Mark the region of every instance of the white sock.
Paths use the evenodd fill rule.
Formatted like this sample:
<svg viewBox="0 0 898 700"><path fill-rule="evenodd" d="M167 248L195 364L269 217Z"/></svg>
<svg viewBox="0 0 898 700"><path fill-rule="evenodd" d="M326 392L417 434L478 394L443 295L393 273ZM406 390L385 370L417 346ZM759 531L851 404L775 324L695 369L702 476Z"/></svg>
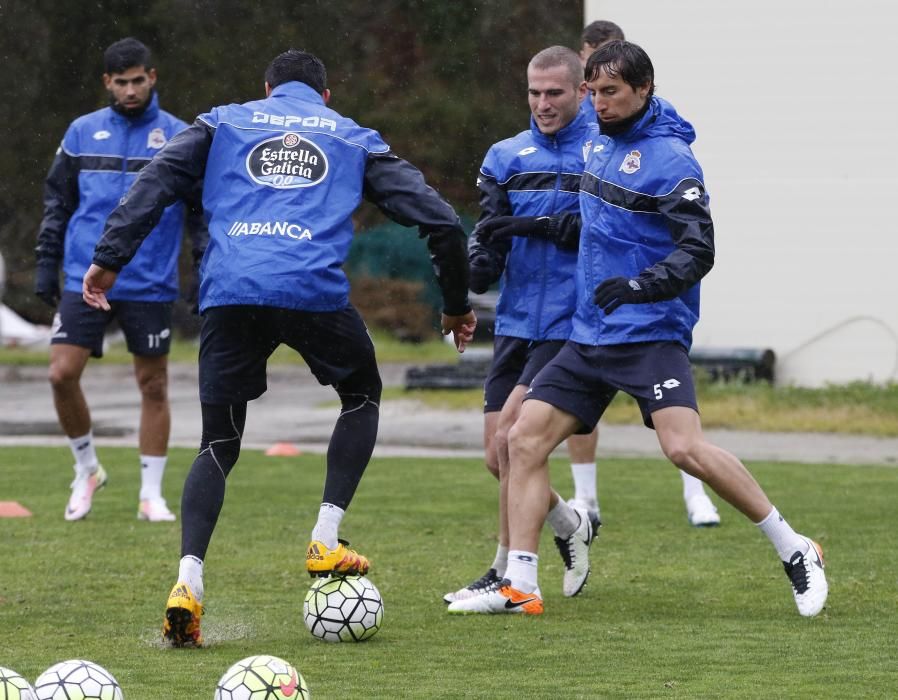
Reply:
<svg viewBox="0 0 898 700"><path fill-rule="evenodd" d="M497 575L500 579L504 577L508 564L508 557L509 551L508 547L503 545L500 543L497 547L495 558L490 568L494 569Z"/></svg>
<svg viewBox="0 0 898 700"><path fill-rule="evenodd" d="M571 463L571 469L575 490L575 498L578 500L597 503L597 489L596 485L597 475L597 469L595 461L590 463Z"/></svg>
<svg viewBox="0 0 898 700"><path fill-rule="evenodd" d="M188 555L181 558L179 565L178 581L187 584L193 592L198 601L202 601L204 595L203 574L203 561L193 555Z"/></svg>
<svg viewBox="0 0 898 700"><path fill-rule="evenodd" d="M323 543L330 549L335 549L338 544L338 534L339 526L345 513L344 510L332 504L326 503L322 503L319 510L318 520L312 532L311 539L319 541Z"/></svg>
<svg viewBox="0 0 898 700"><path fill-rule="evenodd" d="M771 511L757 526L771 541L783 561L788 561L796 551L808 552L808 544L801 536L796 533L774 507Z"/></svg>
<svg viewBox="0 0 898 700"><path fill-rule="evenodd" d="M683 484L683 495L684 501L688 501L693 497L697 495L702 495L705 493L702 481L684 471L680 470Z"/></svg>
<svg viewBox="0 0 898 700"><path fill-rule="evenodd" d="M562 539L566 539L570 537L580 525L580 517L576 510L560 498L558 502L548 513L546 519L556 536Z"/></svg>
<svg viewBox="0 0 898 700"><path fill-rule="evenodd" d="M140 455L141 469L141 487L139 496L140 500L154 499L162 499L161 487L162 481L167 459L167 456L154 456Z"/></svg>
<svg viewBox="0 0 898 700"><path fill-rule="evenodd" d="M75 466L76 473L92 474L97 470L98 460L91 430L86 435L74 438L69 438L69 443L71 451L76 461Z"/></svg>
<svg viewBox="0 0 898 700"><path fill-rule="evenodd" d="M505 578L509 580L512 587L524 593L530 593L538 590L537 576L538 570L538 554L519 550L510 550L508 554L508 566Z"/></svg>

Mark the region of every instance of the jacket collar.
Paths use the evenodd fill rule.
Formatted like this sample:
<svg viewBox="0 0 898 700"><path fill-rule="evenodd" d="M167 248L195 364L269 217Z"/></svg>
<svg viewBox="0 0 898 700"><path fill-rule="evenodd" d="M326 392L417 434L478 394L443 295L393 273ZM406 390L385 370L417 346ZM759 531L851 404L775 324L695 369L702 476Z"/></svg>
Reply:
<svg viewBox="0 0 898 700"><path fill-rule="evenodd" d="M288 96L301 99L305 101L311 101L324 106L324 101L321 95L310 86L304 83L297 81L290 81L283 83L272 89L270 98L276 98L284 96Z"/></svg>
<svg viewBox="0 0 898 700"><path fill-rule="evenodd" d="M535 139L539 142L548 145L558 145L582 140L582 129L590 123L589 115L582 110L578 110L577 114L573 120L553 135L547 135L542 133L539 129L532 114L530 120L530 129Z"/></svg>
<svg viewBox="0 0 898 700"><path fill-rule="evenodd" d="M657 119L660 105L659 106L658 98L653 95L646 103L643 114L624 132L613 135L613 138L619 139L625 141L631 141L641 136L653 122ZM599 122L599 127L601 131L601 122Z"/></svg>
<svg viewBox="0 0 898 700"><path fill-rule="evenodd" d="M129 117L118 112L110 106L109 109L114 118L133 125L143 124L154 121L158 116L160 111L158 93L153 89L149 103L146 109L139 115L135 117Z"/></svg>

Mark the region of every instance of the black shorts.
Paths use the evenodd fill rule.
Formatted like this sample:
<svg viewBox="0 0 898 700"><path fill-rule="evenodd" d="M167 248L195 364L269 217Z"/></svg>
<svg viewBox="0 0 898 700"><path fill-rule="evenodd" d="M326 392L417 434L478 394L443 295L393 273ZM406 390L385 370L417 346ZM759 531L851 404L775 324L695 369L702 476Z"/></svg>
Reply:
<svg viewBox="0 0 898 700"><path fill-rule="evenodd" d="M619 389L636 398L646 427L653 428L652 412L670 406L688 407L698 411L691 367L686 349L677 342L655 342L600 346L586 345L568 341L559 353L533 380L525 398L541 400L577 417L584 426L577 433L587 434L592 431Z"/></svg>
<svg viewBox="0 0 898 700"><path fill-rule="evenodd" d="M267 389L267 359L280 344L286 344L301 355L318 381L324 385L336 384L362 368L377 373L374 346L363 321L353 306L335 312L311 312L263 306L223 306L208 308L203 312L199 356L199 376L200 398L203 403L222 404L242 403L260 397Z"/></svg>
<svg viewBox="0 0 898 700"><path fill-rule="evenodd" d="M516 385L529 385L538 372L554 357L565 344L563 340L534 341L508 336L495 336L493 357L484 386L484 413L500 411Z"/></svg>
<svg viewBox="0 0 898 700"><path fill-rule="evenodd" d="M64 291L61 296L57 318L54 323L51 344L67 344L89 348L93 357L102 357L104 336L108 325L115 319L126 338L128 352L139 356L160 356L169 354L171 339L172 302L110 301L111 311L95 309L87 304L79 292Z"/></svg>

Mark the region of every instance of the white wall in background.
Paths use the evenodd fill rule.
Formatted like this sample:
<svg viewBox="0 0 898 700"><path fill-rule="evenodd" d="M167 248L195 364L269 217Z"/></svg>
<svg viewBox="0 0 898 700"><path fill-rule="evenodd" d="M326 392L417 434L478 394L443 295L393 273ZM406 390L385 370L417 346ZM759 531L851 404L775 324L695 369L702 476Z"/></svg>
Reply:
<svg viewBox="0 0 898 700"><path fill-rule="evenodd" d="M658 95L670 100L699 134L693 148L704 169L716 229L717 263L703 283L702 318L695 331L695 345L771 347L776 353L778 381L809 386L858 380L898 381L898 76L898 4L882 0L802 0L735 3L705 0L677 3L661 0L585 0L585 22L606 18L621 25L628 39L644 47L654 62Z"/></svg>

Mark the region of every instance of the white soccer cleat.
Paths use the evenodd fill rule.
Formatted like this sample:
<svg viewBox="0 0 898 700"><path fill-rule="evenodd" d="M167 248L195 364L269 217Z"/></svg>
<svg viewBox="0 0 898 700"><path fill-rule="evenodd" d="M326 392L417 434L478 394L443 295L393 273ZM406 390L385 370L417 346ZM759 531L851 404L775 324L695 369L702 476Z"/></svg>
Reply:
<svg viewBox="0 0 898 700"><path fill-rule="evenodd" d="M456 591L448 593L443 596L443 601L447 604L473 597L483 593L492 591L497 589L502 580L498 575L494 568L490 568L484 575L466 586Z"/></svg>
<svg viewBox="0 0 898 700"><path fill-rule="evenodd" d="M529 593L525 593L517 589L511 587L509 580L503 579L497 588L462 600L457 600L449 605L448 612L454 614L522 614L537 615L543 613L543 601L539 589Z"/></svg>
<svg viewBox="0 0 898 700"><path fill-rule="evenodd" d="M803 540L809 545L806 552L797 551L791 556L789 561L784 561L783 565L792 586L795 602L801 615L809 617L817 615L824 607L828 594L828 586L824 571L824 563L822 549L817 543L810 539L802 536Z"/></svg>
<svg viewBox="0 0 898 700"><path fill-rule="evenodd" d="M720 517L718 511L709 497L703 492L690 498L685 502L689 523L695 527L713 527L720 525Z"/></svg>
<svg viewBox="0 0 898 700"><path fill-rule="evenodd" d="M555 543L564 562L565 568L563 583L563 592L566 597L573 597L580 593L585 584L590 572L589 557L589 549L594 537L593 525L587 512L579 509L575 509L580 519L580 523L577 529L566 539L555 536Z"/></svg>
<svg viewBox="0 0 898 700"><path fill-rule="evenodd" d="M567 503L573 508L579 510L585 510L588 514L593 530L593 538L597 537L601 526L600 511L596 500L586 500L575 498L568 499Z"/></svg>
<svg viewBox="0 0 898 700"><path fill-rule="evenodd" d="M152 522L171 522L176 520L175 514L170 511L164 498L156 498L152 499L144 499L140 501L139 507L137 515L138 520Z"/></svg>
<svg viewBox="0 0 898 700"><path fill-rule="evenodd" d="M76 477L71 484L72 493L69 500L64 514L65 520L70 521L80 520L87 516L91 509L93 496L96 491L104 487L107 482L108 477L102 465L98 464L94 473L76 473Z"/></svg>

